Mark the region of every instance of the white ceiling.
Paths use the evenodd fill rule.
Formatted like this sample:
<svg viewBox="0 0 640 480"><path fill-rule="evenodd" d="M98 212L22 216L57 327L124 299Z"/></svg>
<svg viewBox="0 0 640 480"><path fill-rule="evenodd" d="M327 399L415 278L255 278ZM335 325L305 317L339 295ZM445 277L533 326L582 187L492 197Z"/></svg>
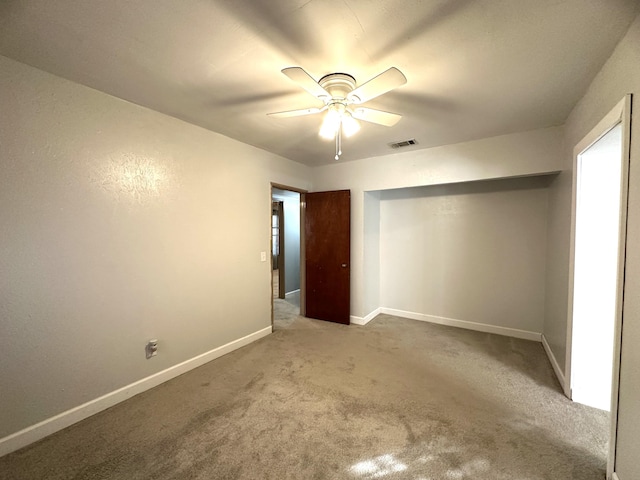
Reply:
<svg viewBox="0 0 640 480"><path fill-rule="evenodd" d="M308 165L333 163L333 143L318 138L321 115L279 119L265 116L271 112L317 106L319 102L279 72L284 67L301 66L316 79L333 72L349 73L361 83L394 65L407 76L407 84L365 104L370 107L403 114L403 119L393 128L366 123L355 137L345 140L341 162L392 153L387 143L414 138L420 143L407 149L417 149L561 124L640 10L638 0L114 0L0 0L0 54Z"/></svg>

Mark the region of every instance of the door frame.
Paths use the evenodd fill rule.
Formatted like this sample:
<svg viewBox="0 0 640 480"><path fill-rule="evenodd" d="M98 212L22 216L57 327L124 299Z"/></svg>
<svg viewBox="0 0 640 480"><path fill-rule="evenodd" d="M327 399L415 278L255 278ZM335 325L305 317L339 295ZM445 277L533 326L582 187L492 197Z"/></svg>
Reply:
<svg viewBox="0 0 640 480"><path fill-rule="evenodd" d="M285 261L286 255L284 237L285 226L284 221L284 202L280 200L276 201L272 201L272 211L276 211L277 218L278 238L278 253L277 258L278 280L278 298L283 299L285 298L286 285L285 282ZM273 251L273 237L272 239L272 253ZM273 268L273 262L272 264L272 270Z"/></svg>
<svg viewBox="0 0 640 480"><path fill-rule="evenodd" d="M609 452L607 462L607 478L611 479L614 475L615 467L619 387L621 344L622 336L623 310L624 274L626 255L626 228L627 224L630 147L631 97L629 93L573 148L573 169L572 192L570 250L567 327L564 392L567 397L572 398L571 385L571 367L573 331L573 312L575 260L576 219L578 176L578 159L581 154L605 135L617 125L622 124L621 188L620 198L619 239L617 269L614 339L612 366L613 370L611 396Z"/></svg>
<svg viewBox="0 0 640 480"><path fill-rule="evenodd" d="M269 204L272 205L273 189L286 190L300 194L300 315L304 316L306 312L305 295L306 290L305 273L305 240L304 236L305 208L305 195L309 191L302 189L273 182L271 182L269 191L270 195ZM270 278L271 302L271 316L272 330L274 323L274 314L273 291L273 286ZM272 250L273 236L270 234L270 242ZM271 273L273 269L273 260L271 260ZM271 226L269 232L272 232ZM270 220L271 223L271 215Z"/></svg>

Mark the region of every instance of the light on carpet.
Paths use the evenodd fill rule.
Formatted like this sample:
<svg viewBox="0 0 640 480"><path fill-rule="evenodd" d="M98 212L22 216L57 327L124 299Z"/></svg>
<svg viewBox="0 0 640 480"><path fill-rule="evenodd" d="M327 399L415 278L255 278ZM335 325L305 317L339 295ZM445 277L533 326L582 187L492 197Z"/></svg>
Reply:
<svg viewBox="0 0 640 480"><path fill-rule="evenodd" d="M352 466L350 471L364 478L379 478L388 475L406 470L407 466L401 462L400 462L391 454L384 454L373 459L360 462Z"/></svg>

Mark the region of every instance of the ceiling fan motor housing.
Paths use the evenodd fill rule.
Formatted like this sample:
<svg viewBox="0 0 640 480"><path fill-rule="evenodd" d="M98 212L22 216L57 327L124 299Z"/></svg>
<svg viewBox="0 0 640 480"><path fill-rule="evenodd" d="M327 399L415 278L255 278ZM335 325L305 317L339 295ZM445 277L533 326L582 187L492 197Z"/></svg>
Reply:
<svg viewBox="0 0 640 480"><path fill-rule="evenodd" d="M325 103L339 103L346 104L349 93L355 89L356 85L355 79L350 75L342 73L334 73L322 77L318 83L331 95L331 99L325 99ZM349 102L356 100L350 98Z"/></svg>

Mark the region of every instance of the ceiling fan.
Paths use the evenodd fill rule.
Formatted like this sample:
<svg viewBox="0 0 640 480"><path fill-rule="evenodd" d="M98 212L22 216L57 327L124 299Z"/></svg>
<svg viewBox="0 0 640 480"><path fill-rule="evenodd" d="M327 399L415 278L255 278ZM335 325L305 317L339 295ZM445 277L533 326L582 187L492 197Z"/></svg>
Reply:
<svg viewBox="0 0 640 480"><path fill-rule="evenodd" d="M386 126L393 126L401 119L401 115L393 113L360 106L361 104L390 91L406 83L407 79L397 68L392 67L356 88L356 82L353 76L343 73L334 73L326 75L318 81L314 80L306 71L299 67L291 67L281 70L284 74L308 92L323 102L324 106L272 113L267 114L272 117L281 118L315 114L327 111L320 130L320 136L326 139L336 139L336 152L335 159L338 160L341 153L341 138L343 134L348 137L357 132L360 127L357 119Z"/></svg>

